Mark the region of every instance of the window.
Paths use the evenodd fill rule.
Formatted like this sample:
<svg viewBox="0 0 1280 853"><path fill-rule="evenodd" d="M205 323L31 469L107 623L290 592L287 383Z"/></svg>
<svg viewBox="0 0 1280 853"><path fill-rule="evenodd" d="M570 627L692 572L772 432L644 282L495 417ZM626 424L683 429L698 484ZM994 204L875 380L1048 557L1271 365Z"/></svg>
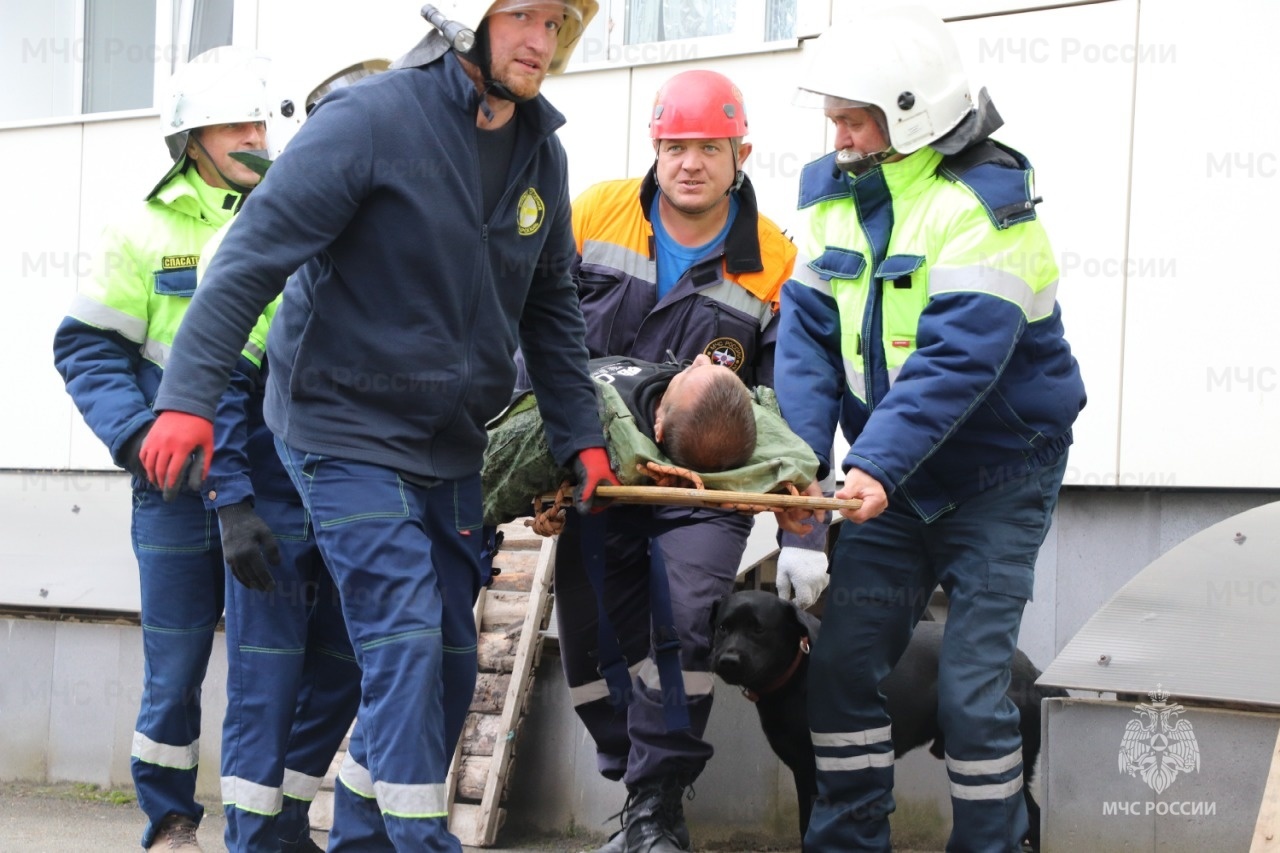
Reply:
<svg viewBox="0 0 1280 853"><path fill-rule="evenodd" d="M22 82L0 89L0 122L25 122L107 112L148 109L154 105L155 81L168 75L189 56L218 45L232 43L232 0L0 0L0 79ZM162 11L173 24L172 38L164 45L157 45L157 15Z"/></svg>
<svg viewBox="0 0 1280 853"><path fill-rule="evenodd" d="M737 0L634 0L629 4L625 40L630 44L702 37L732 35L738 28L739 11L746 17L759 17L759 4ZM797 0L764 0L762 41L775 41L793 37L795 30L795 9Z"/></svg>
<svg viewBox="0 0 1280 853"><path fill-rule="evenodd" d="M156 9L154 0L84 0L84 54L82 60L82 90L80 112L89 113L148 108L152 106L155 60Z"/></svg>
<svg viewBox="0 0 1280 853"><path fill-rule="evenodd" d="M570 67L640 64L684 60L743 52L757 46L797 38L797 0L600 0L600 11L585 33Z"/></svg>
<svg viewBox="0 0 1280 853"><path fill-rule="evenodd" d="M214 47L232 44L233 24L233 0L173 0L174 7L172 43L176 48L166 70L170 74L185 61Z"/></svg>

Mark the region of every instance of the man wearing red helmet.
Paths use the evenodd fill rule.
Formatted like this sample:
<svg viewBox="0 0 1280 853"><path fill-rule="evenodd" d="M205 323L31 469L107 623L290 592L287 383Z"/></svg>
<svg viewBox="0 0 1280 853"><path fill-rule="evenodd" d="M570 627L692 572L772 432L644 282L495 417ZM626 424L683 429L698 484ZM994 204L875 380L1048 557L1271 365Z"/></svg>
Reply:
<svg viewBox="0 0 1280 853"><path fill-rule="evenodd" d="M741 170L751 151L741 90L722 74L698 69L673 76L658 92L649 118L656 159L645 178L602 182L585 191L572 206L578 257L573 265L592 358L623 356L654 362L705 358L736 372L749 385L772 385L778 292L792 271L796 250L775 224L758 213L752 184ZM699 775L714 751L703 736L711 705L709 613L713 602L730 592L753 519L717 509L628 507L603 512L605 533L602 605L632 676L632 701L622 710L601 673L609 662L600 652L596 600L580 543L591 536L579 518L569 518L558 549L555 582L562 659L576 711L596 742L600 772L629 789L621 829L602 850L612 853L686 850L690 843L681 805L683 792ZM658 673L678 636L678 671L687 697L688 728L669 728L663 700L674 688Z"/></svg>

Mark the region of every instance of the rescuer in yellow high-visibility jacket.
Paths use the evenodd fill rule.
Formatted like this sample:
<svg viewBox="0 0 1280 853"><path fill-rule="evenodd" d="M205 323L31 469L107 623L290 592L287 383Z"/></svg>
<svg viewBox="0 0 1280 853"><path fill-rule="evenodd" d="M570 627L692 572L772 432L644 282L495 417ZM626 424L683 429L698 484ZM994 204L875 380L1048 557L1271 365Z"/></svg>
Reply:
<svg viewBox="0 0 1280 853"><path fill-rule="evenodd" d="M1058 272L1047 236L1035 214L1030 165L1022 155L988 138L1000 122L983 91L975 104L954 43L936 15L908 6L833 27L810 45L812 63L800 82L800 101L822 108L834 127L836 152L805 167L800 190L801 225L796 273L783 289L775 380L783 415L820 458L824 475L837 421L851 445L838 498L860 498L864 505L847 516L834 552L821 643L815 645L810 674L810 725L817 759L819 794L805 840L806 851L890 850L887 814L894 809L891 725L878 686L897 661L938 583L951 602L938 679L939 711L952 789L954 825L950 849L1016 851L1029 833L1017 709L1005 695L1023 607L1032 594L1034 565L1057 502L1073 422L1086 400L1079 370L1066 341L1056 297Z"/></svg>
<svg viewBox="0 0 1280 853"><path fill-rule="evenodd" d="M228 48L217 48L194 59L173 76L169 97L161 103L162 131L175 163L136 211L106 229L91 278L83 286L54 338L55 364L87 424L110 451L114 461L133 475L132 541L139 566L144 663L143 694L133 740L131 768L139 805L148 819L141 846L198 850L195 832L204 810L195 798L201 719L201 689L216 627L223 611L226 570L218 520L225 507L248 507L253 493L242 454L221 453L204 485L205 494L217 494L216 509L194 490L183 490L169 503L147 481L138 452L156 417L152 407L176 335L196 288L196 268L205 243L233 214L259 176L230 156L233 151L265 149L265 122L269 109L262 59ZM265 328L260 324L243 348L232 382L252 382L264 356ZM220 416L217 430L224 439L231 430Z"/></svg>

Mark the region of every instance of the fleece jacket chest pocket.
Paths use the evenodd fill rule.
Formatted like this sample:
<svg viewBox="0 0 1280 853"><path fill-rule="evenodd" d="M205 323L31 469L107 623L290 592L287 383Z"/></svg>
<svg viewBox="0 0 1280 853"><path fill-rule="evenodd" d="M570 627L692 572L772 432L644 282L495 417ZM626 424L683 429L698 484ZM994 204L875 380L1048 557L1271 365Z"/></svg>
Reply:
<svg viewBox="0 0 1280 853"><path fill-rule="evenodd" d="M158 271L154 272L154 289L156 294L161 295L183 297L192 297L195 293L197 282L196 267L191 267Z"/></svg>

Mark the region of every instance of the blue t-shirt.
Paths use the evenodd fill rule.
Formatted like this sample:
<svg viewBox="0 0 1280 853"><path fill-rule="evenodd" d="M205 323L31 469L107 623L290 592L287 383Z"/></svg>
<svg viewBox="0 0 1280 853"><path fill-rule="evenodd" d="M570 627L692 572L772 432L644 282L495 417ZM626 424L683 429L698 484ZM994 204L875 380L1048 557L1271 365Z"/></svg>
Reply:
<svg viewBox="0 0 1280 853"><path fill-rule="evenodd" d="M683 246L671 237L664 228L659 212L661 192L655 194L651 205L650 218L654 231L657 257L658 299L664 298L691 266L720 251L727 234L734 221L739 206L736 195L731 195L728 217L722 230L713 239L702 245L694 247Z"/></svg>

